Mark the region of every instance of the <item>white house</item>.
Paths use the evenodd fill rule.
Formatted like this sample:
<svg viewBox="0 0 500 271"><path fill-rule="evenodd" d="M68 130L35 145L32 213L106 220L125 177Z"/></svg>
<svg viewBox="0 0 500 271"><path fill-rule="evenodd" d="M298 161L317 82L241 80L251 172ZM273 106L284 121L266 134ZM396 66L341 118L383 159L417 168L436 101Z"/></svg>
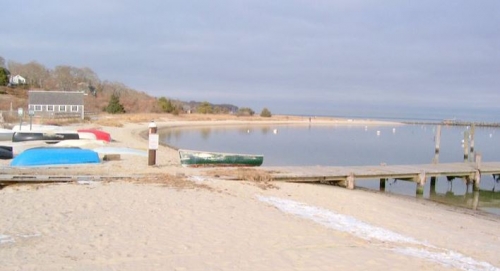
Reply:
<svg viewBox="0 0 500 271"><path fill-rule="evenodd" d="M16 76L11 76L9 82L10 84L15 85L26 84L26 79L23 77L19 75L14 75Z"/></svg>

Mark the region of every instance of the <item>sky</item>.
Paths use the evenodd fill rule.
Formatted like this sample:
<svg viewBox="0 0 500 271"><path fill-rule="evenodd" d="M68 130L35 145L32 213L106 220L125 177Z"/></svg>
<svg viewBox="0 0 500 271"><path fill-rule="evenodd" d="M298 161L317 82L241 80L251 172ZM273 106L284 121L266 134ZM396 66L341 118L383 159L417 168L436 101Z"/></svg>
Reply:
<svg viewBox="0 0 500 271"><path fill-rule="evenodd" d="M420 0L416 1L400 0L212 0L208 1L130 0L88 0L84 1L40 0L8 1L1 8L0 54L4 59L24 63L36 61L50 68L61 65L92 69L103 80L118 82L156 97L232 104L259 112L265 107L274 114L408 117L500 120L500 0Z"/></svg>

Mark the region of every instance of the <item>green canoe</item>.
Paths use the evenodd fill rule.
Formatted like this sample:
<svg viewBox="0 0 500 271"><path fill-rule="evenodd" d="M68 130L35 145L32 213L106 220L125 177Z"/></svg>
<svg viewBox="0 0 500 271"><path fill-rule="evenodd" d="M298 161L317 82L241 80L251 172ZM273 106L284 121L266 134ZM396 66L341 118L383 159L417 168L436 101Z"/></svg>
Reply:
<svg viewBox="0 0 500 271"><path fill-rule="evenodd" d="M210 152L189 150L179 149L180 161L182 166L197 167L207 166L222 167L242 167L258 166L262 165L264 159L263 155L241 154L226 153Z"/></svg>

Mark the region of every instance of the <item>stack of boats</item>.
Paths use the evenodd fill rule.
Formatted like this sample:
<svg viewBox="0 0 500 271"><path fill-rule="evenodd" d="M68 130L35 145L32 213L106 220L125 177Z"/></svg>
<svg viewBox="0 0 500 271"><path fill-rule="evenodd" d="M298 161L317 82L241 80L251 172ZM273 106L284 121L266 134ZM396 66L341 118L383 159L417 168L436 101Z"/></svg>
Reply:
<svg viewBox="0 0 500 271"><path fill-rule="evenodd" d="M73 131L65 130L59 126L39 125L33 125L32 127L16 126L12 130L6 129L0 129L0 159L12 159L10 165L20 167L58 165L79 164L100 163L99 154L105 154L110 152L146 156L146 152L138 150L126 148L103 148L102 145L111 141L111 135L105 131L94 129L81 129ZM178 149L179 153L181 165L188 167L253 167L262 165L264 159L263 155L227 153ZM2 142L9 142L9 145L3 146Z"/></svg>
<svg viewBox="0 0 500 271"><path fill-rule="evenodd" d="M43 125L34 125L31 127L17 126L12 129L0 129L0 159L12 159L10 166L36 166L70 164L77 164L100 163L99 154L89 148L99 146L111 141L110 134L101 130L93 129L65 130L59 126ZM1 142L5 142L5 147Z"/></svg>

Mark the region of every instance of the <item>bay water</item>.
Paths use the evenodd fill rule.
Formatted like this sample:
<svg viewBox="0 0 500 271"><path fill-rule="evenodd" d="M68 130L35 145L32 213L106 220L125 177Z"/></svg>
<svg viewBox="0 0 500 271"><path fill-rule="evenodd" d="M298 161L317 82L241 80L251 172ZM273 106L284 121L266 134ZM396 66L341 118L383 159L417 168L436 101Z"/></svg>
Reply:
<svg viewBox="0 0 500 271"><path fill-rule="evenodd" d="M226 126L179 127L160 130L160 142L179 148L197 150L233 153L260 154L264 155L264 166L353 166L386 164L390 165L423 164L432 163L435 156L435 147L436 125L385 125L381 126L349 125L331 125L317 124L313 122L305 125L287 124L257 124ZM480 192L473 192L471 186L467 186L463 179L448 181L445 176L438 178L434 189L430 189L430 180L426 182L423 198L448 204L500 215L500 183L491 175L482 174ZM464 162L464 152L463 143L470 140L464 135L471 132L471 128L464 126L443 126L441 130L441 140L439 156L439 163ZM480 153L484 162L500 161L500 128L474 127L474 152ZM386 183L385 192L414 197L416 196L416 183L390 179ZM356 186L364 189L379 190L379 180L356 180Z"/></svg>

